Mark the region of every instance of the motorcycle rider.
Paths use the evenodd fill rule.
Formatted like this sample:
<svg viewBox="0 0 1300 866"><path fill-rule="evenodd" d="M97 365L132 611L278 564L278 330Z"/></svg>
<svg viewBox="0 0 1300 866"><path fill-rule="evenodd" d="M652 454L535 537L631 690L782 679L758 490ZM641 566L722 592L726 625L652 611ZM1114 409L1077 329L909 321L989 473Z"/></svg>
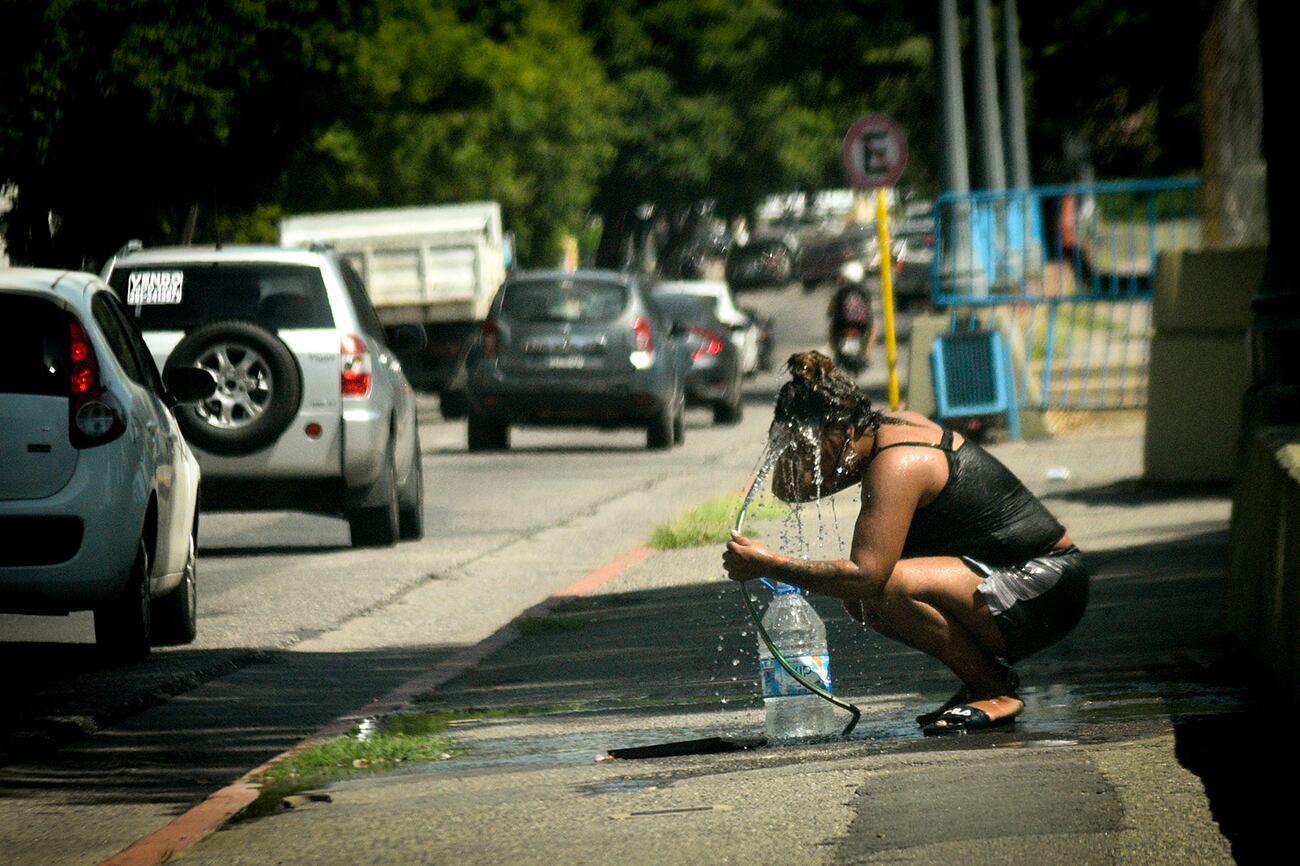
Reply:
<svg viewBox="0 0 1300 866"><path fill-rule="evenodd" d="M861 261L849 260L841 266L837 279L837 287L828 309L828 316L830 320L830 344L838 362L843 366L864 368L870 364L871 352L877 338L877 324L872 313L870 296L865 285L865 269ZM851 328L858 330L862 354L858 358L839 358L841 339L846 330Z"/></svg>

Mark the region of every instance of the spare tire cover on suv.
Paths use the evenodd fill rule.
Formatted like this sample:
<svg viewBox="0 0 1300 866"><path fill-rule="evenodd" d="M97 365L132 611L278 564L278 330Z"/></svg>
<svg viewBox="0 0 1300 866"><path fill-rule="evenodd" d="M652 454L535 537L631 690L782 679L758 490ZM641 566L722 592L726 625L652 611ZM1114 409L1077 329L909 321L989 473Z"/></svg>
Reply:
<svg viewBox="0 0 1300 866"><path fill-rule="evenodd" d="M186 336L169 355L164 369L189 366L207 369L216 378L217 388L212 397L198 404L178 406L175 413L182 432L190 443L210 453L225 455L249 454L272 445L297 414L302 398L302 376L295 359L286 344L273 332L248 321L219 321L202 326Z"/></svg>

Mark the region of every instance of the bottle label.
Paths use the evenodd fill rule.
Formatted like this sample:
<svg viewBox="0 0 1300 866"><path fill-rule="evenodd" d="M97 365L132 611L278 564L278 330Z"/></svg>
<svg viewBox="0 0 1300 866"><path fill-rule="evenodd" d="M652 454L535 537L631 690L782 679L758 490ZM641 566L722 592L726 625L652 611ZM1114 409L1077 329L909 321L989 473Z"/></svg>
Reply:
<svg viewBox="0 0 1300 866"><path fill-rule="evenodd" d="M795 679L773 658L764 658L759 660L764 698L799 696L813 694ZM807 680L828 692L832 692L829 668L829 658L828 653L787 657L787 661Z"/></svg>

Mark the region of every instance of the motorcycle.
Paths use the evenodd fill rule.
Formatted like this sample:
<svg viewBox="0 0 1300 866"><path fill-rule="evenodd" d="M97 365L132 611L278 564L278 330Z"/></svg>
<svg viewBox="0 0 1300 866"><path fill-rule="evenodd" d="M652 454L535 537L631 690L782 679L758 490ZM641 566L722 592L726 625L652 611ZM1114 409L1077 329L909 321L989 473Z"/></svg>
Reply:
<svg viewBox="0 0 1300 866"><path fill-rule="evenodd" d="M833 335L832 346L835 364L855 375L867 368L867 336L862 329L852 325L846 325L840 329Z"/></svg>

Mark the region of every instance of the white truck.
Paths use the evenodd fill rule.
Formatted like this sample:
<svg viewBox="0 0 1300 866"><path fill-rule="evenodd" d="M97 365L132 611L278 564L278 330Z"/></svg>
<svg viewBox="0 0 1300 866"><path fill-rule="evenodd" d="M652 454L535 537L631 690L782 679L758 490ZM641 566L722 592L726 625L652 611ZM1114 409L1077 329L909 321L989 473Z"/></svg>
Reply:
<svg viewBox="0 0 1300 866"><path fill-rule="evenodd" d="M493 201L461 204L324 213L284 217L279 226L281 247L325 246L332 248L360 274L383 325L421 324L428 334L427 350L401 358L409 379L417 388L440 390L452 375L465 345L478 331L511 263L511 239L503 233L500 206Z"/></svg>

